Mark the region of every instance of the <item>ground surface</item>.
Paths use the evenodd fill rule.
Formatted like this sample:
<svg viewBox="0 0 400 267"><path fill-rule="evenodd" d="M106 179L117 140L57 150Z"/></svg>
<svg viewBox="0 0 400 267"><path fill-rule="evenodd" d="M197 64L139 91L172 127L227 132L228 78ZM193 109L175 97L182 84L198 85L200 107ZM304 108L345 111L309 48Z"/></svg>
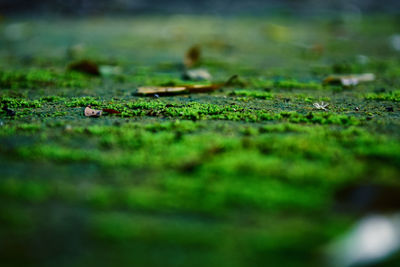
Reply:
<svg viewBox="0 0 400 267"><path fill-rule="evenodd" d="M2 109L0 113L0 251L3 264L50 266L86 266L90 265L137 266L315 266L322 264L324 247L347 229L364 213L399 209L399 203L390 198L382 203L370 196L371 205L351 203L352 191L347 187L359 184L391 189L398 193L400 184L400 53L393 48L390 37L400 28L397 19L376 16L340 20L327 18L302 21L290 19L190 17L176 16L101 19L4 19L0 25L0 97ZM153 97L135 96L137 86L194 83L181 80L183 54L193 44L201 46L202 56L199 67L207 69L219 83L236 74L240 75L234 84L212 93ZM374 72L377 80L350 88L322 85L323 78L333 73L359 73ZM101 65L114 65L122 70L118 73L95 77L67 70L68 64L83 58L91 59ZM95 118L84 117L83 108L89 104L94 108L112 108L123 112ZM323 101L329 103L328 111L314 109L313 103Z"/></svg>

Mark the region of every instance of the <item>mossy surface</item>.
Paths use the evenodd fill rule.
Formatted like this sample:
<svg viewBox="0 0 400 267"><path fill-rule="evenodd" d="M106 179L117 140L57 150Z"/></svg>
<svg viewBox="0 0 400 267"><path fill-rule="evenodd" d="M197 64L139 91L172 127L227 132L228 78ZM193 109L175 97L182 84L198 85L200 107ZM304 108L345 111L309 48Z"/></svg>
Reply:
<svg viewBox="0 0 400 267"><path fill-rule="evenodd" d="M1 35L0 42L6 45L7 53L0 52L0 240L1 259L6 265L53 266L62 263L67 266L101 266L111 262L118 266L177 266L321 266L324 246L351 226L361 214L338 212L335 195L340 189L352 184L380 184L400 188L400 115L399 96L400 53L391 50L387 38L395 32L398 21L389 17L370 16L358 23L333 25L328 18L299 22L292 18L244 18L235 19L191 16L72 20L64 19L18 21L28 30L23 40L10 40ZM240 76L236 83L211 93L140 97L135 94L138 86L196 84L181 79L183 54L192 44L199 44L203 54L199 67L208 69L216 82L222 82L235 73ZM330 74L373 72L377 77L376 81L349 88L322 84L323 77ZM96 77L69 71L67 65L81 58L90 58L100 65L119 66L122 72ZM120 112L95 118L84 117L83 110L88 105L95 109L114 109ZM313 103L329 102L328 110L317 110ZM69 45L72 40L86 46L84 52ZM1 22L0 28L18 22L11 19ZM280 34L274 24L281 24L285 32Z"/></svg>

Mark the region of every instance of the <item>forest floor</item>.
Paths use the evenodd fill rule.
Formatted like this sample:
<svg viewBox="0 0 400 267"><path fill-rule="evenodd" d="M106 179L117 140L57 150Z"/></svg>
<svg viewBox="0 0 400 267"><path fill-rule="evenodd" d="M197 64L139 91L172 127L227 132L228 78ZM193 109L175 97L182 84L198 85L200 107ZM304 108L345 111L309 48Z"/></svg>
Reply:
<svg viewBox="0 0 400 267"><path fill-rule="evenodd" d="M399 21L394 18L375 16L339 20L328 18L297 19L291 18L221 18L202 16L146 16L134 18L40 19L4 19L0 23L0 241L1 262L11 266L92 266L234 266L321 266L328 245L347 231L357 220L370 213L386 213L400 210L400 51ZM235 81L213 92L141 96L136 93L139 86L175 85L222 83L233 75L239 75ZM193 67L207 70L213 76L212 81L187 81L182 79L185 52L194 45L198 46L199 59L193 58ZM352 86L324 84L323 79L334 74L358 74L373 73L376 80ZM71 63L89 59L99 68L100 76L68 70ZM112 109L120 113L105 113L97 118L84 116L84 109L88 104L94 109ZM389 265L400 258L396 253L384 263ZM324 109L317 109L314 104L323 102L330 104Z"/></svg>

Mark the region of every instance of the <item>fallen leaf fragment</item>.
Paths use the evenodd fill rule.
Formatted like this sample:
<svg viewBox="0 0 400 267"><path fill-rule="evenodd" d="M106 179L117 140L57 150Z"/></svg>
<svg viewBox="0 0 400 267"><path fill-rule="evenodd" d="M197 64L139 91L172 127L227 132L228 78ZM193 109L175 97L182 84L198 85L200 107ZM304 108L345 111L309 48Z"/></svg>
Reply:
<svg viewBox="0 0 400 267"><path fill-rule="evenodd" d="M142 86L144 87L139 87L137 93L142 95L157 94L168 94L181 93L186 92L186 87L184 86L170 86L166 87L162 86Z"/></svg>
<svg viewBox="0 0 400 267"><path fill-rule="evenodd" d="M101 73L98 64L89 60L83 60L76 62L72 63L68 66L68 70L78 71L79 72L89 74L89 75L100 76Z"/></svg>
<svg viewBox="0 0 400 267"><path fill-rule="evenodd" d="M375 79L375 75L371 73L366 73L364 74L344 75L334 75L326 77L323 81L324 84L338 84L347 87L358 85L359 83L366 82L374 81Z"/></svg>
<svg viewBox="0 0 400 267"><path fill-rule="evenodd" d="M199 46L195 45L191 47L187 50L187 51L184 58L184 65L189 68L197 64L199 61L201 57L201 50Z"/></svg>
<svg viewBox="0 0 400 267"><path fill-rule="evenodd" d="M218 89L222 87L222 85L218 84L212 84L210 85L194 85L172 86L151 86L139 87L137 93L143 95L155 94L160 95L176 94L183 93L195 93L213 91Z"/></svg>
<svg viewBox="0 0 400 267"><path fill-rule="evenodd" d="M206 85L197 84L193 85L166 86L147 86L139 87L136 94L143 95L155 95L153 94L161 95L165 95L185 93L192 93L209 92L217 90L224 86L230 85L238 76L234 75L228 79L225 83L212 84Z"/></svg>
<svg viewBox="0 0 400 267"><path fill-rule="evenodd" d="M104 112L106 112L110 114L117 114L122 113L114 109L110 109L106 108L101 110Z"/></svg>
<svg viewBox="0 0 400 267"><path fill-rule="evenodd" d="M325 110L326 112L328 105L329 107L329 103L326 103L322 102L320 103L313 103L313 106L317 109L321 110Z"/></svg>
<svg viewBox="0 0 400 267"><path fill-rule="evenodd" d="M87 106L84 111L84 115L88 117L96 117L96 118L101 116L103 111L101 110L97 110L93 109L92 110L90 106Z"/></svg>

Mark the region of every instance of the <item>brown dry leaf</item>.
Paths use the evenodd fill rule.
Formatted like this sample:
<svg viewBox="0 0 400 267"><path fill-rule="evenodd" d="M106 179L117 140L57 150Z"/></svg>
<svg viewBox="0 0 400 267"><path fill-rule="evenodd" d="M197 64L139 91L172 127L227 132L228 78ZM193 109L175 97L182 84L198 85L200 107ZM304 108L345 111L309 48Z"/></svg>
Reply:
<svg viewBox="0 0 400 267"><path fill-rule="evenodd" d="M80 72L96 76L100 76L100 69L98 65L98 64L89 60L83 60L76 62L72 63L68 66L68 70L71 70Z"/></svg>
<svg viewBox="0 0 400 267"><path fill-rule="evenodd" d="M358 85L359 83L366 82L374 81L375 79L375 75L371 73L364 73L364 74L344 75L335 75L329 76L323 80L324 85L325 84L338 84L347 87Z"/></svg>
<svg viewBox="0 0 400 267"><path fill-rule="evenodd" d="M212 91L216 90L220 88L226 84L212 84L208 85L190 85L186 87L189 92L192 93L203 92Z"/></svg>
<svg viewBox="0 0 400 267"><path fill-rule="evenodd" d="M201 57L201 50L199 46L197 45L195 45L193 46L187 50L187 51L184 58L184 65L188 68L189 68L197 64L199 61Z"/></svg>
<svg viewBox="0 0 400 267"><path fill-rule="evenodd" d="M92 107L88 106L87 106L84 111L84 115L88 117L96 117L96 118L101 116L103 111L101 110L95 110L90 108Z"/></svg>
<svg viewBox="0 0 400 267"><path fill-rule="evenodd" d="M122 113L114 109L110 109L106 108L101 110L104 112L106 112L110 114L117 114Z"/></svg>
<svg viewBox="0 0 400 267"><path fill-rule="evenodd" d="M170 94L186 92L186 87L184 86L142 86L144 87L139 87L137 93L142 95L157 94Z"/></svg>
<svg viewBox="0 0 400 267"><path fill-rule="evenodd" d="M209 92L217 90L224 86L228 86L239 76L233 75L224 83L204 85L196 84L198 85L190 85L168 86L149 86L139 87L136 94L145 95L154 95L152 94L164 95L184 93L190 93Z"/></svg>

